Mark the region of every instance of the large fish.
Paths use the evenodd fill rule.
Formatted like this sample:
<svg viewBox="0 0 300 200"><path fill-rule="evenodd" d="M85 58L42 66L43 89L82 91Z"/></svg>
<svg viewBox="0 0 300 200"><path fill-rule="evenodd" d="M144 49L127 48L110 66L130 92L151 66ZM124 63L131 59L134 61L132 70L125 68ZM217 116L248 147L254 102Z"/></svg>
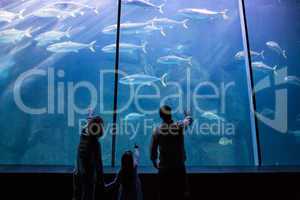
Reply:
<svg viewBox="0 0 300 200"><path fill-rule="evenodd" d="M222 117L218 115L215 113L208 111L206 111L202 113L201 116L201 117L205 118L209 120L214 120L221 121L225 122L226 120Z"/></svg>
<svg viewBox="0 0 300 200"><path fill-rule="evenodd" d="M54 30L43 33L36 37L34 40L38 42L37 45L38 46L45 46L51 44L60 40L65 37L68 38L70 38L70 34L71 28L68 28L67 31L64 32L60 31L56 31Z"/></svg>
<svg viewBox="0 0 300 200"><path fill-rule="evenodd" d="M80 50L86 48L90 49L93 52L95 52L94 46L96 42L97 41L94 41L88 44L79 43L70 41L68 41L66 42L56 43L49 46L47 48L48 51L56 53L64 53L73 52L77 53Z"/></svg>
<svg viewBox="0 0 300 200"><path fill-rule="evenodd" d="M250 51L250 55L254 58L258 58L257 57L264 59L264 51L263 49L260 53L255 51ZM245 59L245 53L244 51L240 51L236 53L234 57L235 57L236 60L241 60Z"/></svg>
<svg viewBox="0 0 300 200"><path fill-rule="evenodd" d="M76 2L70 1L60 1L49 5L48 7L50 7L62 10L69 11L73 12L78 13L81 15L85 15L84 10L89 9L87 10L92 10L94 13L98 15L99 13L98 9L95 7L91 6Z"/></svg>
<svg viewBox="0 0 300 200"><path fill-rule="evenodd" d="M270 71L274 71L272 72L276 74L277 66L276 64L274 67L271 67L260 61L257 62L253 62L252 65L253 68L258 70L267 72Z"/></svg>
<svg viewBox="0 0 300 200"><path fill-rule="evenodd" d="M180 9L178 12L182 15L191 19L213 19L220 16L225 20L229 18L227 14L229 10L227 9L226 9L222 11L214 11L206 9L191 8L187 8L185 9Z"/></svg>
<svg viewBox="0 0 300 200"><path fill-rule="evenodd" d="M135 6L145 8L157 9L162 15L163 13L163 8L165 4L164 3L160 5L156 5L150 2L151 1L143 0L122 0L122 3L126 5L133 6Z"/></svg>
<svg viewBox="0 0 300 200"><path fill-rule="evenodd" d="M119 51L123 53L132 53L137 50L141 50L145 53L147 53L146 46L147 46L147 42L145 42L141 45L139 45L127 43L120 43L119 46ZM102 48L102 51L106 53L115 53L116 51L116 45L115 43L106 46Z"/></svg>
<svg viewBox="0 0 300 200"><path fill-rule="evenodd" d="M295 76L286 76L284 79L286 83L292 84L298 86L300 86L300 78Z"/></svg>
<svg viewBox="0 0 300 200"><path fill-rule="evenodd" d="M12 29L8 29L1 31L0 32L0 43L5 44L9 44L14 43L14 44L20 41L24 38L26 37L30 38L33 36L31 35L33 31L31 27L25 30Z"/></svg>
<svg viewBox="0 0 300 200"><path fill-rule="evenodd" d="M63 11L59 9L55 8L47 7L39 9L35 13L34 11L31 15L42 18L50 18L65 19L71 17L76 17L76 13L75 12L67 11Z"/></svg>
<svg viewBox="0 0 300 200"><path fill-rule="evenodd" d="M267 42L266 43L266 44L270 49L274 51L280 55L282 55L286 60L287 58L286 51L282 49L278 43L273 41L269 41Z"/></svg>
<svg viewBox="0 0 300 200"><path fill-rule="evenodd" d="M126 76L120 79L119 81L121 84L130 85L150 85L155 82L158 81L160 81L165 88L167 85L166 79L167 75L166 73L160 78L144 74L137 74Z"/></svg>
<svg viewBox="0 0 300 200"><path fill-rule="evenodd" d="M158 18L156 17L149 21L155 26L165 28L172 28L177 25L181 25L182 26L186 29L189 27L187 25L188 19L186 19L181 21L177 21L172 19L166 18Z"/></svg>
<svg viewBox="0 0 300 200"><path fill-rule="evenodd" d="M144 117L145 115L144 114L136 113L129 113L129 114L125 116L124 121L136 121Z"/></svg>
<svg viewBox="0 0 300 200"><path fill-rule="evenodd" d="M143 34L150 33L156 31L161 31L161 33L164 37L165 35L165 34L162 29L157 27L153 25L151 21L146 21L148 22L139 22L135 23L129 22L120 24L120 28L121 34L127 35L138 34ZM115 35L117 31L117 25L115 24L113 25L111 25L106 27L101 31L105 34Z"/></svg>
<svg viewBox="0 0 300 200"><path fill-rule="evenodd" d="M192 66L192 57L186 57L188 58L181 57L174 55L167 55L169 56L165 56L158 58L157 62L163 64L172 64L176 65L187 64L191 66Z"/></svg>
<svg viewBox="0 0 300 200"><path fill-rule="evenodd" d="M24 19L23 12L24 14L25 9L22 9L20 12L16 13L11 12L4 10L0 10L0 22L6 22L11 23L13 20L18 19Z"/></svg>

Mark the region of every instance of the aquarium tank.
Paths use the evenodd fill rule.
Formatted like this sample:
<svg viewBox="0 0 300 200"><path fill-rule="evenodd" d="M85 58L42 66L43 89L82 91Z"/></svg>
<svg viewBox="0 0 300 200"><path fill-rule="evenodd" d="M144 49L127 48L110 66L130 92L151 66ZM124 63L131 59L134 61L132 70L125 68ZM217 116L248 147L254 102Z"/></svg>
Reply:
<svg viewBox="0 0 300 200"><path fill-rule="evenodd" d="M186 157L186 164L189 168L218 167L295 166L300 165L300 109L297 103L299 101L300 73L298 69L300 50L300 25L299 20L300 2L295 0L282 1L278 0L183 0L122 0L120 6L117 0L0 0L0 166L74 166L77 148L82 128L86 125L88 116L99 115L103 118L105 135L100 139L103 163L107 167L118 167L123 153L136 145L140 147L140 166L152 168L150 157L150 146L153 130L160 125L159 107L163 105L171 106L174 121L182 122L187 113L193 117L193 123L184 130Z"/></svg>

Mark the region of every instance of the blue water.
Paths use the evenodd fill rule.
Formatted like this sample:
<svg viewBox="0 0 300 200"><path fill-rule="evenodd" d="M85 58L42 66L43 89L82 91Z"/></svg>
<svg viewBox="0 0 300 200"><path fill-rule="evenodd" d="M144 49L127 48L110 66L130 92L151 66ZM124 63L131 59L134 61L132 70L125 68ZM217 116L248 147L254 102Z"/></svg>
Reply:
<svg viewBox="0 0 300 200"><path fill-rule="evenodd" d="M118 115L118 130L116 140L116 162L119 166L121 154L137 143L141 148L140 166L150 166L149 149L153 128L159 123L158 108L164 102L177 109L173 112L175 121L183 119L183 110L191 111L195 126L206 125L213 128L233 125L234 131L200 131L194 127L187 128L185 140L188 166L254 166L253 140L247 81L246 65L243 60L237 61L234 56L237 52L243 50L243 43L238 4L236 0L201 1L187 0L183 1L167 0L163 9L163 15L156 9L149 9L126 5L122 7L121 23L145 22L155 18L167 18L179 21L186 19L177 12L185 8L205 8L215 11L229 10L227 19L223 19L220 15L206 19L189 19L187 30L180 24L163 28L165 37L158 30L145 34L134 34L128 35L121 31L120 42L140 45L147 42L146 53L139 49L132 52L120 54L120 70L128 75L137 74L145 74L157 77L167 74L167 86L165 87L158 81L153 85L136 85L132 86L119 83L118 108L123 108ZM110 166L112 138L109 127L112 121L112 112L113 104L114 76L112 72L103 77L99 74L115 68L115 54L103 52L102 47L115 43L116 35L109 35L102 32L105 27L116 24L117 14L117 2L109 0L95 1L76 1L91 7L83 9L84 14L64 19L38 17L31 15L51 3L48 1L22 1L0 1L1 9L16 12L26 8L24 13L25 19L19 19L10 23L0 22L0 31L14 28L22 30L33 27L32 38L25 38L15 44L1 44L0 55L12 62L0 67L0 137L0 164L57 165L73 165L80 132L79 122L86 118L91 98L95 104L95 112L103 117L107 128L106 135L101 140L104 165ZM288 66L288 75L300 76L297 67L300 43L299 36L300 27L297 19L299 8L298 2L280 3L276 0L251 2L246 4L251 49L259 52L265 50L265 62L271 66L278 65L280 69L284 66ZM37 69L49 73L54 72L54 101L44 114L27 114L15 102L13 88L21 74L31 69ZM281 133L259 122L259 127L263 164L267 165L284 164L299 164L300 158L297 153L300 141L295 135ZM54 53L47 51L47 46L39 47L34 39L39 35L51 30L65 31L71 27L71 38L65 37L58 42L73 41L87 44L96 40L95 53L86 48L77 52L63 53ZM21 96L25 105L35 108L47 107L49 99L48 81L46 76L34 76L25 80L21 87ZM298 86L290 85L288 95L288 130L297 130L299 123L295 119L299 112L297 105ZM274 88L257 95L257 111L267 108L274 109ZM192 57L192 66L185 63L165 65L157 62L158 57L176 55L184 58ZM264 45L268 40L274 40L287 50L288 59L283 59ZM83 82L93 85L98 94L94 97L85 87L79 88L73 96L70 92L70 87ZM254 71L255 83L267 76L273 77L273 72ZM215 113L226 122L204 117L203 112L215 109ZM127 123L125 117L132 112L146 115ZM70 101L84 112L72 115ZM158 91L160 96L138 99L138 95L155 95ZM212 96L194 100L195 95L210 95ZM152 0L153 4L159 5L165 2ZM64 72L64 77L59 76L60 70ZM89 8L97 8L98 14ZM180 85L180 90L171 83ZM209 86L198 87L209 82ZM128 129L132 124L135 129ZM63 10L70 7L62 7Z"/></svg>

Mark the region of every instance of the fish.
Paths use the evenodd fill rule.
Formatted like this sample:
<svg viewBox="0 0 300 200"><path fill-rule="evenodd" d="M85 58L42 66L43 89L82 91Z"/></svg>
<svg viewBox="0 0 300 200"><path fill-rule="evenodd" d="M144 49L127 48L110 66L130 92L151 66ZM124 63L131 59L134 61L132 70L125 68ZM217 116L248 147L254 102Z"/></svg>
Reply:
<svg viewBox="0 0 300 200"><path fill-rule="evenodd" d="M267 116L272 115L273 117L274 113L274 110L267 108L265 108L259 113L265 116Z"/></svg>
<svg viewBox="0 0 300 200"><path fill-rule="evenodd" d="M186 57L188 58L181 57L174 55L167 55L169 56L164 56L157 59L157 62L163 64L170 64L179 65L187 63L188 65L192 66L192 57Z"/></svg>
<svg viewBox="0 0 300 200"><path fill-rule="evenodd" d="M224 121L222 122L226 121L224 118L214 113L209 111L206 111L202 113L201 116L201 117L211 120L213 120Z"/></svg>
<svg viewBox="0 0 300 200"><path fill-rule="evenodd" d="M266 43L266 44L270 49L274 51L280 55L281 55L286 59L287 59L286 50L283 50L277 42L273 41L269 41L267 42Z"/></svg>
<svg viewBox="0 0 300 200"><path fill-rule="evenodd" d="M65 19L71 17L76 17L76 13L75 12L65 11L60 10L56 8L51 8L45 7L47 8L42 8L31 14L32 15L36 17L45 18L50 18Z"/></svg>
<svg viewBox="0 0 300 200"><path fill-rule="evenodd" d="M141 8L146 8L157 9L161 14L165 13L163 12L163 8L165 5L165 3L164 3L160 5L156 5L150 2L151 1L143 0L122 0L122 3L126 5L132 6L143 7Z"/></svg>
<svg viewBox="0 0 300 200"><path fill-rule="evenodd" d="M181 21L177 21L172 19L166 18L158 18L156 17L151 20L150 19L151 24L153 24L155 26L164 28L166 28L164 27L173 28L173 26L177 25L181 25L184 27L182 28L188 29L188 27L187 23L189 20L190 19L185 19Z"/></svg>
<svg viewBox="0 0 300 200"><path fill-rule="evenodd" d="M142 50L146 55L147 51L146 49L147 43L148 42L144 42L142 45L138 45L129 43L121 43L119 44L119 48L120 52L125 53L132 53L137 50ZM115 43L103 47L102 50L103 52L108 53L115 53L116 51L116 45Z"/></svg>
<svg viewBox="0 0 300 200"><path fill-rule="evenodd" d="M140 119L144 117L145 115L144 114L136 113L129 113L129 114L125 116L124 121L135 121Z"/></svg>
<svg viewBox="0 0 300 200"><path fill-rule="evenodd" d="M227 137L221 137L218 142L219 144L223 146L232 145L233 143L232 139L228 139Z"/></svg>
<svg viewBox="0 0 300 200"><path fill-rule="evenodd" d="M26 9L23 9L17 13L10 12L5 10L0 10L0 22L5 22L10 23L15 20L18 19L24 19L23 13L24 13Z"/></svg>
<svg viewBox="0 0 300 200"><path fill-rule="evenodd" d="M30 28L29 28L25 30L12 29L8 29L1 31L0 32L0 43L3 44L9 44L13 43L14 44L20 41L25 37L30 38L32 37L32 34L33 30L31 26Z"/></svg>
<svg viewBox="0 0 300 200"><path fill-rule="evenodd" d="M124 77L119 80L119 83L126 85L150 85L157 81L160 81L163 86L166 87L167 85L166 76L167 78L167 73L165 73L161 78L144 74L137 74L129 75Z"/></svg>
<svg viewBox="0 0 300 200"><path fill-rule="evenodd" d="M92 10L94 13L98 15L99 13L99 12L98 8L91 6L79 3L72 1L60 1L49 5L49 7L50 7L62 10L71 11L77 13L79 13L81 16L85 14L83 10L86 9Z"/></svg>
<svg viewBox="0 0 300 200"><path fill-rule="evenodd" d="M88 44L80 43L69 41L66 42L56 43L49 46L47 48L48 51L56 53L64 53L73 52L77 53L80 50L85 48L89 48L92 52L95 52L95 49L94 49L96 41L94 41Z"/></svg>
<svg viewBox="0 0 300 200"><path fill-rule="evenodd" d="M300 78L296 76L286 76L284 79L285 82L291 84L295 85L300 86Z"/></svg>
<svg viewBox="0 0 300 200"><path fill-rule="evenodd" d="M56 31L54 30L43 33L36 37L34 40L38 42L37 45L38 46L45 46L53 43L60 40L65 37L68 38L72 37L70 35L71 28L69 28L64 32L60 31Z"/></svg>
<svg viewBox="0 0 300 200"><path fill-rule="evenodd" d="M184 8L186 9L182 9L178 10L178 13L188 18L196 20L209 19L213 19L219 16L220 16L225 20L229 19L228 15L227 15L229 11L228 9L224 9L223 11L213 11L208 9L194 8Z"/></svg>
<svg viewBox="0 0 300 200"><path fill-rule="evenodd" d="M163 36L165 36L165 33L164 33L162 28L157 27L153 25L151 21L146 21L148 22L134 22L136 23L128 22L120 24L120 26L121 34L125 35L144 34L150 33L156 31L160 31ZM115 35L117 31L117 24L116 24L105 27L102 31L102 33L110 35Z"/></svg>
<svg viewBox="0 0 300 200"><path fill-rule="evenodd" d="M264 55L264 51L263 49L260 53L255 51L250 51L250 55L254 58L261 57L259 58L265 59ZM235 57L236 60L241 60L245 59L245 53L244 51L240 51L236 53L234 57Z"/></svg>
<svg viewBox="0 0 300 200"><path fill-rule="evenodd" d="M276 74L276 71L278 66L276 65L273 67L271 67L260 61L256 61L258 62L252 62L252 67L255 69L262 71L273 71L274 74Z"/></svg>

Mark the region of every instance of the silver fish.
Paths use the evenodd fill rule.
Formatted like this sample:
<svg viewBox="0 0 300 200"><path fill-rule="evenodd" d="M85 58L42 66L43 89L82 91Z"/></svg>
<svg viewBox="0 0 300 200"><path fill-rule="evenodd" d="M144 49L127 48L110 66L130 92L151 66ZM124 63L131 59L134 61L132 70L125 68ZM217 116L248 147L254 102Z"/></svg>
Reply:
<svg viewBox="0 0 300 200"><path fill-rule="evenodd" d="M84 15L84 9L92 10L94 13L98 15L99 14L99 10L95 7L91 6L76 2L72 1L60 1L49 5L49 7L50 7L62 10L76 12L74 13L79 13L80 15Z"/></svg>
<svg viewBox="0 0 300 200"><path fill-rule="evenodd" d="M120 79L119 81L121 84L130 85L150 85L155 82L158 81L160 81L165 88L167 85L166 79L167 75L166 73L160 78L153 76L142 74L137 74L126 76Z"/></svg>
<svg viewBox="0 0 300 200"><path fill-rule="evenodd" d="M64 37L69 38L70 38L70 34L71 28L68 28L67 31L64 32L60 31L56 31L54 30L43 33L36 37L34 40L38 42L37 45L38 46L45 46L51 44L60 40Z"/></svg>
<svg viewBox="0 0 300 200"><path fill-rule="evenodd" d="M300 86L300 78L296 76L286 76L284 79L286 83L292 84L295 85Z"/></svg>
<svg viewBox="0 0 300 200"><path fill-rule="evenodd" d="M76 13L75 12L63 11L56 8L51 8L45 7L47 8L42 8L38 10L37 11L32 13L31 15L42 18L50 18L65 19L71 17L76 17Z"/></svg>
<svg viewBox="0 0 300 200"><path fill-rule="evenodd" d="M252 65L253 68L261 71L274 71L272 72L276 74L277 66L276 64L274 67L271 67L260 61L257 62L253 62Z"/></svg>
<svg viewBox="0 0 300 200"><path fill-rule="evenodd" d="M206 9L191 8L187 8L185 9L181 9L177 11L182 15L191 19L212 19L217 17L220 16L224 19L229 19L228 15L227 14L229 10L227 9L217 12L219 11L214 11Z"/></svg>
<svg viewBox="0 0 300 200"><path fill-rule="evenodd" d="M144 114L136 113L129 113L129 114L125 116L124 120L127 121L135 121L140 119L144 117L145 115Z"/></svg>
<svg viewBox="0 0 300 200"><path fill-rule="evenodd" d="M144 8L148 8L157 9L162 15L163 13L163 8L165 5L164 3L160 5L156 5L150 2L151 1L143 0L122 0L122 3L126 5L133 6L135 6Z"/></svg>
<svg viewBox="0 0 300 200"><path fill-rule="evenodd" d="M206 111L202 113L201 116L201 117L211 120L223 121L224 123L225 119L224 118L220 116L215 113L208 111Z"/></svg>
<svg viewBox="0 0 300 200"><path fill-rule="evenodd" d="M47 48L48 51L56 53L64 53L73 52L77 53L80 50L85 48L89 48L92 52L95 52L94 46L95 46L96 41L94 41L88 44L79 43L75 42L68 41L66 42L56 43L49 46Z"/></svg>
<svg viewBox="0 0 300 200"><path fill-rule="evenodd" d="M158 58L157 62L163 64L172 64L176 65L187 64L191 66L192 66L192 57L188 57L186 58L173 55L167 55L169 56L165 56Z"/></svg>
<svg viewBox="0 0 300 200"><path fill-rule="evenodd" d="M10 12L5 10L0 10L0 22L6 22L11 23L13 20L18 19L24 19L23 13L25 12L25 9L23 9L17 13Z"/></svg>
<svg viewBox="0 0 300 200"><path fill-rule="evenodd" d="M250 55L254 58L255 58L259 57L263 59L265 58L264 55L264 51L263 49L260 53L255 51L250 51ZM245 59L245 53L244 51L240 51L236 53L234 57L235 57L236 60L241 60Z"/></svg>
<svg viewBox="0 0 300 200"><path fill-rule="evenodd" d="M119 48L120 52L125 53L132 53L137 50L141 50L145 53L147 53L146 46L147 46L147 42L145 42L141 45L139 45L127 43L121 43L119 44ZM116 51L116 45L115 43L106 46L102 48L102 51L106 53L115 53Z"/></svg>
<svg viewBox="0 0 300 200"><path fill-rule="evenodd" d="M282 55L286 60L287 58L286 51L282 49L278 43L273 41L269 41L267 42L266 43L266 44L270 49L274 51L280 55Z"/></svg>
<svg viewBox="0 0 300 200"><path fill-rule="evenodd" d="M0 32L0 43L5 44L16 43L20 41L24 38L26 37L30 38L32 37L32 33L33 31L31 27L25 30L12 29L8 29L1 31Z"/></svg>
<svg viewBox="0 0 300 200"><path fill-rule="evenodd" d="M186 19L181 21L177 21L172 19L166 18L158 18L156 17L149 21L155 26L156 26L164 28L171 28L176 25L181 25L186 29L188 29L187 23L189 20L190 19Z"/></svg>

